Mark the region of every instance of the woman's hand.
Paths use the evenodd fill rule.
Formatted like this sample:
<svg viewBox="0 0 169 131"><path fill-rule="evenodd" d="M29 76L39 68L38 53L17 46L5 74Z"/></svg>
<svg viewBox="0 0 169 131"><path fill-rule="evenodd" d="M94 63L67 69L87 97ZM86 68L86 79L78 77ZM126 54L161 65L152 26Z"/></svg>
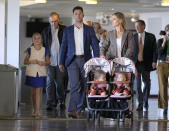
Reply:
<svg viewBox="0 0 169 131"><path fill-rule="evenodd" d="M41 66L45 66L46 64L46 62L44 61L37 61L37 65L38 64Z"/></svg>
<svg viewBox="0 0 169 131"><path fill-rule="evenodd" d="M162 46L164 48L166 44L168 37L169 36L164 36Z"/></svg>
<svg viewBox="0 0 169 131"><path fill-rule="evenodd" d="M31 60L30 59L29 64L38 64L38 60L34 59L36 60Z"/></svg>

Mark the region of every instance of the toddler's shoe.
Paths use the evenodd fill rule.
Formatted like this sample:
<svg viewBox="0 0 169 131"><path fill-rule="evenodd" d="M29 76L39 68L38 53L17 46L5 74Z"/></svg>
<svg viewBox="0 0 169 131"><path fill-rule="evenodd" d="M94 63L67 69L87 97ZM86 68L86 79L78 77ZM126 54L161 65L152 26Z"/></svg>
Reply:
<svg viewBox="0 0 169 131"><path fill-rule="evenodd" d="M106 96L106 92L101 92L101 96Z"/></svg>

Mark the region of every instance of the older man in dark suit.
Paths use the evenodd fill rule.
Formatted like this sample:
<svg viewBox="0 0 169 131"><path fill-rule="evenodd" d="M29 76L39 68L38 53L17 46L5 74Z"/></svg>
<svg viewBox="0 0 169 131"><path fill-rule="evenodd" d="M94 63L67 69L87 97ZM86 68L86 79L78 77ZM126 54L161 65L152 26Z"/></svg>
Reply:
<svg viewBox="0 0 169 131"><path fill-rule="evenodd" d="M156 39L154 35L145 31L145 23L143 20L139 20L135 22L135 27L137 31L137 32L134 36L135 43L134 48L134 56L133 58L138 72L138 76L136 78L135 84L137 100L138 100L138 106L137 111L147 111L148 109L148 98L150 94L150 88L151 84L150 77L150 71L154 70L156 67L157 58L156 43ZM141 85L143 81L144 85L143 91L142 92L142 87Z"/></svg>
<svg viewBox="0 0 169 131"><path fill-rule="evenodd" d="M47 110L51 110L53 109L53 105L57 107L57 104L59 104L59 106L62 112L65 108L65 102L66 92L68 80L67 72L60 72L59 67L59 59L60 45L61 47L63 33L65 26L59 24L60 19L59 14L55 13L57 12L52 12L49 17L49 21L50 25L43 30L42 35L43 41L43 45L49 52L50 59L51 63L49 67L48 65L47 82L46 92L47 98Z"/></svg>

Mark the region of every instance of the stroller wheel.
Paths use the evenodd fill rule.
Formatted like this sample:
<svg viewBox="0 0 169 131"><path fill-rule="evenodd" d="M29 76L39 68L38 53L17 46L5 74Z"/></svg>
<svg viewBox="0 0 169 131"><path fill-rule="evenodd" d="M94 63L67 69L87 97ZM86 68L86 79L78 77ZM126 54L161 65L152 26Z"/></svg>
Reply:
<svg viewBox="0 0 169 131"><path fill-rule="evenodd" d="M123 111L121 117L120 121L125 122L125 113Z"/></svg>
<svg viewBox="0 0 169 131"><path fill-rule="evenodd" d="M118 122L124 122L125 120L125 113L123 112L118 112L117 116Z"/></svg>
<svg viewBox="0 0 169 131"><path fill-rule="evenodd" d="M131 123L133 123L133 112L130 112L130 117L131 115L130 119L131 117Z"/></svg>
<svg viewBox="0 0 169 131"><path fill-rule="evenodd" d="M92 114L92 120L95 121L95 111L93 111Z"/></svg>
<svg viewBox="0 0 169 131"><path fill-rule="evenodd" d="M98 112L97 115L97 122L100 123L100 112Z"/></svg>
<svg viewBox="0 0 169 131"><path fill-rule="evenodd" d="M133 112L129 111L127 115L127 118L133 118Z"/></svg>
<svg viewBox="0 0 169 131"><path fill-rule="evenodd" d="M87 120L90 121L90 111L88 111L87 114Z"/></svg>

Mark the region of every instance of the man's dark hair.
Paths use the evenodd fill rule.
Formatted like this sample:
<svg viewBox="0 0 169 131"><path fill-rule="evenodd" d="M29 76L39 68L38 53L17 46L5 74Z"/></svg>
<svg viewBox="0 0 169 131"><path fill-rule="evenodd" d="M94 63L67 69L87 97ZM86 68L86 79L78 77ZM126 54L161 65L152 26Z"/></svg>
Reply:
<svg viewBox="0 0 169 131"><path fill-rule="evenodd" d="M136 22L140 23L141 25L146 26L144 20L137 20Z"/></svg>
<svg viewBox="0 0 169 131"><path fill-rule="evenodd" d="M77 6L73 8L73 14L75 10L81 10L83 13L83 8L79 6Z"/></svg>

